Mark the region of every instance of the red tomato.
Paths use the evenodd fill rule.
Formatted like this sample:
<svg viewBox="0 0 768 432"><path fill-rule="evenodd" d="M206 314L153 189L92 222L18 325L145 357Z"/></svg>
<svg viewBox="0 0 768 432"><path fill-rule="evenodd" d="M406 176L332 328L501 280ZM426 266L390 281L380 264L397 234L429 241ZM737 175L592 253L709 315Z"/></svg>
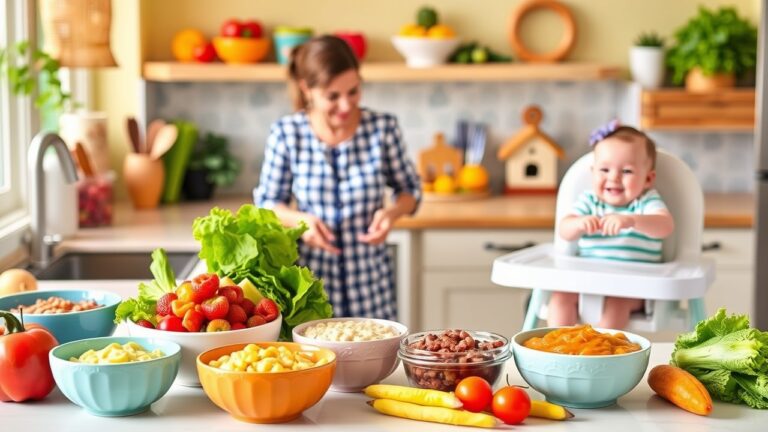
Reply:
<svg viewBox="0 0 768 432"><path fill-rule="evenodd" d="M505 423L511 425L520 423L527 417L530 412L531 404L530 399L526 391L520 387L512 386L508 386L500 389L494 394L492 402L492 411L494 415Z"/></svg>
<svg viewBox="0 0 768 432"><path fill-rule="evenodd" d="M474 412L479 412L483 411L491 405L493 398L493 393L490 384L483 378L475 376L471 376L461 380L456 387L454 393L462 403L464 409Z"/></svg>
<svg viewBox="0 0 768 432"><path fill-rule="evenodd" d="M246 38L260 38L262 35L262 28L261 24L257 21L253 20L249 20L242 23L240 36Z"/></svg>
<svg viewBox="0 0 768 432"><path fill-rule="evenodd" d="M5 320L7 334L0 337L0 401L6 402L10 401L19 402L27 400L40 400L47 396L55 385L50 367L48 352L59 344L51 333L41 326L24 325L10 312L0 311L0 318Z"/></svg>
<svg viewBox="0 0 768 432"><path fill-rule="evenodd" d="M182 323L182 319L173 315L167 315L163 320L159 322L157 327L159 330L181 332L187 332L187 330Z"/></svg>
<svg viewBox="0 0 768 432"><path fill-rule="evenodd" d="M196 46L193 51L193 54L196 61L205 63L212 62L217 58L217 54L213 45L211 42L209 42L203 45Z"/></svg>
<svg viewBox="0 0 768 432"><path fill-rule="evenodd" d="M226 37L240 37L242 30L242 26L241 22L235 19L230 19L225 21L220 30L220 35Z"/></svg>

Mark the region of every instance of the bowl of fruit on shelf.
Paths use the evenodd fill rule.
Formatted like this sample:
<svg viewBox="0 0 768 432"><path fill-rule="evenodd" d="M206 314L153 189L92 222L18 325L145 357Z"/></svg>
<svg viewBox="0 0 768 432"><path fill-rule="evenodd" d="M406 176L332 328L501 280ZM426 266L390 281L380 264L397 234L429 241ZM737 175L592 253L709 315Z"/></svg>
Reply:
<svg viewBox="0 0 768 432"><path fill-rule="evenodd" d="M256 20L242 21L231 19L223 23L219 36L214 37L212 42L216 53L220 59L226 63L233 64L238 64L255 63L264 60L268 54L271 46L271 39L262 36L262 25Z"/></svg>
<svg viewBox="0 0 768 432"><path fill-rule="evenodd" d="M451 27L439 21L438 13L430 7L421 7L416 16L416 22L402 26L398 34L392 37L392 43L396 50L405 58L407 66L414 68L424 68L431 67L446 63L449 57L461 42Z"/></svg>

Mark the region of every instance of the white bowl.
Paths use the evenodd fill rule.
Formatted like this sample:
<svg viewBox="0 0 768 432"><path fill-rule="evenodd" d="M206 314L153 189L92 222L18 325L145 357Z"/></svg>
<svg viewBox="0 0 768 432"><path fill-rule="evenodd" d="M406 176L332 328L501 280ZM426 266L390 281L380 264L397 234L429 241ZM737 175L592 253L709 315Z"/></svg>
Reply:
<svg viewBox="0 0 768 432"><path fill-rule="evenodd" d="M296 326L293 330L293 342L318 346L329 349L335 352L337 365L332 384L330 390L342 392L357 392L369 385L377 383L391 374L399 365L397 353L401 339L407 335L409 329L404 325L398 322L381 319L342 317L310 321ZM307 328L318 323L341 321L365 321L368 320L373 321L378 324L392 327L400 334L397 336L378 340L351 342L338 342L315 339L304 335Z"/></svg>
<svg viewBox="0 0 768 432"><path fill-rule="evenodd" d="M449 56L457 47L460 41L458 38L442 39L423 37L414 37L392 36L392 42L397 51L405 58L408 66L414 68L426 68L446 63Z"/></svg>
<svg viewBox="0 0 768 432"><path fill-rule="evenodd" d="M154 338L172 341L181 346L181 363L175 383L186 386L201 386L198 376L196 359L199 354L217 347L242 343L265 342L278 341L282 320L281 314L275 320L258 326L244 329L219 332L198 332L192 333L167 331L147 328L128 321L128 331L131 336Z"/></svg>

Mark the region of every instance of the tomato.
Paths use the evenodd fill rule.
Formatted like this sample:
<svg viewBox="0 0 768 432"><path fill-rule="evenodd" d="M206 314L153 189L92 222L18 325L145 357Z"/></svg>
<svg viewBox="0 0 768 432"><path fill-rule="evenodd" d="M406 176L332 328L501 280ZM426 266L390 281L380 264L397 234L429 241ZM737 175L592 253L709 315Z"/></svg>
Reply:
<svg viewBox="0 0 768 432"><path fill-rule="evenodd" d="M494 415L505 423L511 425L520 423L527 417L530 412L531 404L530 399L526 391L520 387L512 386L508 386L500 389L494 394L492 402L492 411Z"/></svg>
<svg viewBox="0 0 768 432"><path fill-rule="evenodd" d="M235 19L230 19L225 21L220 30L221 36L228 37L240 37L243 29L241 22Z"/></svg>
<svg viewBox="0 0 768 432"><path fill-rule="evenodd" d="M5 320L6 334L0 337L0 401L6 402L10 401L19 402L29 400L40 400L47 396L52 390L55 384L49 363L49 351L59 344L54 336L46 329L41 326L30 326L26 327L12 313L5 311L0 311L0 318Z"/></svg>
<svg viewBox="0 0 768 432"><path fill-rule="evenodd" d="M182 319L176 316L172 315L167 315L163 320L158 323L157 329L167 331L183 332L187 332L187 330L182 323Z"/></svg>
<svg viewBox="0 0 768 432"><path fill-rule="evenodd" d="M210 41L204 45L197 46L194 50L194 58L199 62L207 63L212 62L216 59L217 55L214 45Z"/></svg>
<svg viewBox="0 0 768 432"><path fill-rule="evenodd" d="M253 20L248 20L250 21L245 21L242 25L240 36L246 38L260 38L262 35L262 28L261 24L257 21Z"/></svg>
<svg viewBox="0 0 768 432"><path fill-rule="evenodd" d="M474 412L479 412L483 411L490 406L493 398L493 394L491 386L485 379L475 376L471 376L461 380L456 387L454 393L462 403L464 409Z"/></svg>

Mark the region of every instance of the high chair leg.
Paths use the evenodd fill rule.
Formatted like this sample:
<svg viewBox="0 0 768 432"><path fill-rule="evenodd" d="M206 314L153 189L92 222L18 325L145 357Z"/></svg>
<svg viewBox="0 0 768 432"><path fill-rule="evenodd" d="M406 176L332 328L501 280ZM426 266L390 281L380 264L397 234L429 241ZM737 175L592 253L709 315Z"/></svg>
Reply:
<svg viewBox="0 0 768 432"><path fill-rule="evenodd" d="M541 308L549 298L549 292L544 290L534 289L532 293L526 314L523 326L524 331L536 328L538 321L538 315Z"/></svg>
<svg viewBox="0 0 768 432"><path fill-rule="evenodd" d="M706 312L703 298L696 298L688 300L688 305L690 320L690 329L692 332L695 328L697 323L705 319L706 319Z"/></svg>

